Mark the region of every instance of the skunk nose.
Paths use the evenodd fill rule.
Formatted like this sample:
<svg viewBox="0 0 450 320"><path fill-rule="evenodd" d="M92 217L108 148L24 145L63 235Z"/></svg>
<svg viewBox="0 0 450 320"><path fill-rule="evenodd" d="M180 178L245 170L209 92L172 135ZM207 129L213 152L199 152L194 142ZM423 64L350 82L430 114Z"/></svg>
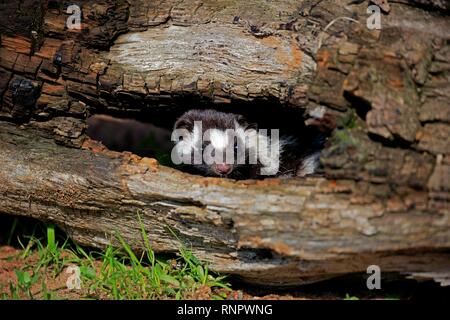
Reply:
<svg viewBox="0 0 450 320"><path fill-rule="evenodd" d="M214 164L214 166L213 167L215 172L219 174L229 174L232 170L232 166L228 164Z"/></svg>

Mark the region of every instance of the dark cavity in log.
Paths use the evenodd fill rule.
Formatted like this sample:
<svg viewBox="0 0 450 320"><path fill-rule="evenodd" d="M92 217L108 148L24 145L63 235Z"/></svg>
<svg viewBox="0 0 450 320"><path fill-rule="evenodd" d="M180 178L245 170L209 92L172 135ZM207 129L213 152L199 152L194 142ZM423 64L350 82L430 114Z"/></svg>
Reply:
<svg viewBox="0 0 450 320"><path fill-rule="evenodd" d="M149 157L157 159L160 164L193 173L188 168L175 165L171 159L171 153L175 143L171 141L171 135L175 121L186 111L193 108L211 109L211 105L204 105L199 101L194 101L190 103L175 105L171 111L146 107L139 112L134 112L127 108L123 110L106 109L108 114L95 114L87 119L87 136L101 143L111 150L121 152L127 151L142 157ZM257 103L237 103L225 105L214 105L214 110L242 115L249 123L256 124L256 129L267 129L270 135L270 129L278 129L281 137L296 139L298 143L288 147L290 161L299 161L294 158L300 158L305 152L313 153L312 149L319 150L323 148L329 136L314 124L309 126L305 124L304 110L291 108L279 104L266 101L261 101ZM199 107L195 107L196 103Z"/></svg>

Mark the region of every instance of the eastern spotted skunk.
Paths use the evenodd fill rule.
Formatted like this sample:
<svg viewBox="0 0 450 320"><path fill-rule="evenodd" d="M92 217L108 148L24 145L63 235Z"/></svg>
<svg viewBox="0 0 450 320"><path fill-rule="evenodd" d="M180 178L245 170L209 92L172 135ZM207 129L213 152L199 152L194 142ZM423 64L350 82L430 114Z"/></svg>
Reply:
<svg viewBox="0 0 450 320"><path fill-rule="evenodd" d="M314 173L318 167L320 151L323 142L323 138L316 138L311 141L302 141L294 136L284 135L275 136L271 130L258 130L257 124L247 122L242 115L221 112L214 110L199 110L195 109L184 113L176 122L174 127L176 134L171 137L177 144L173 150L172 155L180 164L182 158L186 171L203 175L225 177L235 179L244 179L261 178L273 176L283 177L305 176ZM205 160L206 151L213 157L219 155L213 162ZM231 151L232 156L227 158L227 151ZM195 161L195 155L202 157Z"/></svg>

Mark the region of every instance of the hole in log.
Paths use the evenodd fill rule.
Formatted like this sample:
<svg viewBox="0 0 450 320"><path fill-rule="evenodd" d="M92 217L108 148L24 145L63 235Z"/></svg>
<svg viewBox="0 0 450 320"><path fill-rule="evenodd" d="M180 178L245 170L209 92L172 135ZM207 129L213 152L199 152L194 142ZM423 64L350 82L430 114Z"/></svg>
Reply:
<svg viewBox="0 0 450 320"><path fill-rule="evenodd" d="M303 111L274 103L263 101L259 103L237 103L229 105L219 105L212 109L207 106L196 107L170 108L166 110L156 109L138 112L125 110L105 110L108 114L95 114L88 119L87 136L101 142L111 150L122 152L128 151L140 156L155 158L163 165L177 168L188 173L237 179L258 179L278 177L302 177L307 175L320 173L319 156L327 138L317 127L305 125ZM180 165L174 159L173 153L176 142L172 141L172 132L175 127L188 130L190 140L194 137L193 128L195 121L202 121L203 134L207 129L220 130L222 138L226 140L223 148L223 160L227 167L227 171L219 170L217 164L206 164L205 155L208 145L212 147L213 157L218 149L215 138L211 136L211 141L202 141L200 153L202 164L193 164L194 147L190 146L188 156L193 163ZM251 142L245 135L239 135L239 128L246 130L255 129L257 134L256 143ZM229 167L226 157L227 149L232 142L234 161ZM235 130L236 135L231 143L225 133L227 129ZM242 148L245 159L242 165L237 159L239 152L238 146ZM267 147L262 148L260 142L262 138L260 134L267 134ZM270 144L276 133L279 138L279 144ZM274 162L277 169L265 172L262 168L269 168ZM256 150L255 154L256 163L250 159L252 150ZM272 156L272 148L281 152ZM266 155L272 158L260 160ZM185 124L187 118L192 126ZM187 155L184 150L182 156ZM187 139L183 136L180 140ZM274 128L277 132L273 133Z"/></svg>
<svg viewBox="0 0 450 320"><path fill-rule="evenodd" d="M121 152L128 151L143 157L149 157L157 159L160 164L171 166L170 155L170 151L173 146L170 140L171 131L169 129L152 124L139 121L134 119L118 118L107 115L96 115L88 118L88 124L87 135L94 140L101 141L108 149Z"/></svg>

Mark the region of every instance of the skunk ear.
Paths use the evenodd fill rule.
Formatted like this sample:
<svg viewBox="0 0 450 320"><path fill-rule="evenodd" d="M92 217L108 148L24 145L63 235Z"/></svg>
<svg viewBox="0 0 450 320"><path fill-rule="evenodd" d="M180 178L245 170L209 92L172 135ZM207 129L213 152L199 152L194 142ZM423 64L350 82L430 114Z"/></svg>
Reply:
<svg viewBox="0 0 450 320"><path fill-rule="evenodd" d="M191 116L190 114L184 114L177 120L174 126L174 129L186 129L191 132L193 131L194 124L194 120Z"/></svg>
<svg viewBox="0 0 450 320"><path fill-rule="evenodd" d="M257 124L255 123L251 123L247 122L247 121L244 116L240 115L237 115L236 118L236 122L242 127L246 129L253 129L257 130Z"/></svg>

